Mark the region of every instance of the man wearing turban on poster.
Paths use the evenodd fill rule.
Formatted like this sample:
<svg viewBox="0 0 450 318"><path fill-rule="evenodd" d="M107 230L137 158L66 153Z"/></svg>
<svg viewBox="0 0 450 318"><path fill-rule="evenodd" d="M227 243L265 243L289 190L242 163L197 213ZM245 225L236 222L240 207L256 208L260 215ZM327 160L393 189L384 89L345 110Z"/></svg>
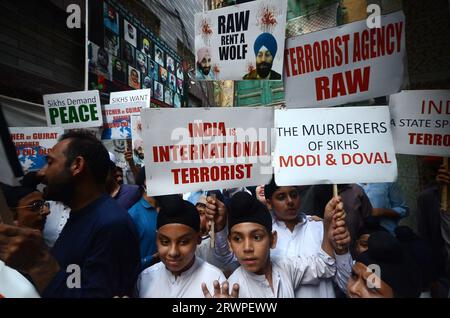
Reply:
<svg viewBox="0 0 450 318"><path fill-rule="evenodd" d="M214 73L211 68L211 53L209 48L205 47L203 47L197 51L197 60L196 79L201 80L216 80L215 74Z"/></svg>
<svg viewBox="0 0 450 318"><path fill-rule="evenodd" d="M275 71L271 70L272 66L277 50L277 43L275 39L272 34L268 33L263 33L257 37L254 43L254 51L256 58L256 70L253 70L249 73L242 78L246 80L248 79L255 80L263 79L272 80L281 80L281 75Z"/></svg>

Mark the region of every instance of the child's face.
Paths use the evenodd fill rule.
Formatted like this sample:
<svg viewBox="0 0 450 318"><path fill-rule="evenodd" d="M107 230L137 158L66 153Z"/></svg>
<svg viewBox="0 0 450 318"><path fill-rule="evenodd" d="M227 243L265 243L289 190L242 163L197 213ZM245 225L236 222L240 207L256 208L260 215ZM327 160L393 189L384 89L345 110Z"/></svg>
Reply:
<svg viewBox="0 0 450 318"><path fill-rule="evenodd" d="M190 268L193 264L196 247L201 241L200 235L187 225L181 224L166 224L158 229L157 236L157 245L160 258L168 270L172 272L174 275L178 275Z"/></svg>
<svg viewBox="0 0 450 318"><path fill-rule="evenodd" d="M271 210L273 210L278 219L282 221L292 221L298 218L298 215L300 207L300 196L297 187L283 186L285 187L281 187L274 192L270 200L268 200L269 206Z"/></svg>
<svg viewBox="0 0 450 318"><path fill-rule="evenodd" d="M270 260L270 248L274 248L276 244L276 231L270 235L265 227L256 223L246 222L244 223L240 223L233 226L229 235L229 243L239 262L247 271L260 275L265 274L267 269L269 268Z"/></svg>

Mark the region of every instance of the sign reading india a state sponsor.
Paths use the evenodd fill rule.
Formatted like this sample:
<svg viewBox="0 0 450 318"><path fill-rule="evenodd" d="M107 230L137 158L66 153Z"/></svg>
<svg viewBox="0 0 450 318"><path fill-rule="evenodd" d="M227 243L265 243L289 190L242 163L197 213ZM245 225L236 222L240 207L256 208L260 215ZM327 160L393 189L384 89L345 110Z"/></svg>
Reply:
<svg viewBox="0 0 450 318"><path fill-rule="evenodd" d="M390 96L391 126L394 142L396 153L416 155L425 155L450 157L450 90L418 90L416 91L404 91Z"/></svg>
<svg viewBox="0 0 450 318"><path fill-rule="evenodd" d="M133 90L116 92L112 92L110 95L110 104L116 104L134 102L144 102L146 103L146 107L150 107L151 97L151 90L149 89L140 89L138 90Z"/></svg>
<svg viewBox="0 0 450 318"><path fill-rule="evenodd" d="M11 138L15 146L18 157L24 171L35 171L40 169L46 165L46 157L49 153L54 145L58 142L59 137L65 132L61 127L10 127Z"/></svg>
<svg viewBox="0 0 450 318"><path fill-rule="evenodd" d="M159 195L228 188L265 184L269 182L272 174L271 155L271 128L273 124L273 108L267 107L249 108L219 108L201 109L197 108L173 109L145 109L141 110L142 134L144 141L145 161L148 195Z"/></svg>
<svg viewBox="0 0 450 318"><path fill-rule="evenodd" d="M294 185L331 184L366 182L393 182L397 176L397 165L389 122L389 110L387 106L380 106L366 107L348 107L305 109L287 109L275 111L275 123L276 141L274 158L275 174L276 183L281 186Z"/></svg>
<svg viewBox="0 0 450 318"><path fill-rule="evenodd" d="M104 122L103 126L102 139L131 139L131 115L140 115L141 108L148 108L146 101L140 101L136 102L132 102L113 104L104 105L102 110Z"/></svg>
<svg viewBox="0 0 450 318"><path fill-rule="evenodd" d="M197 13L195 17L195 42L196 80L282 80L283 58L285 39L287 0L260 0L210 11Z"/></svg>
<svg viewBox="0 0 450 318"><path fill-rule="evenodd" d="M45 109L48 126L55 126L62 127L66 129L75 128L99 127L103 125L99 93L96 89L95 91L83 91L67 93L53 94L43 95Z"/></svg>
<svg viewBox="0 0 450 318"><path fill-rule="evenodd" d="M399 92L402 88L404 77L405 41L405 18L402 11L381 16L381 27L368 29L365 20L288 39L286 44L285 57L284 82L287 108L307 107L326 107L364 100Z"/></svg>

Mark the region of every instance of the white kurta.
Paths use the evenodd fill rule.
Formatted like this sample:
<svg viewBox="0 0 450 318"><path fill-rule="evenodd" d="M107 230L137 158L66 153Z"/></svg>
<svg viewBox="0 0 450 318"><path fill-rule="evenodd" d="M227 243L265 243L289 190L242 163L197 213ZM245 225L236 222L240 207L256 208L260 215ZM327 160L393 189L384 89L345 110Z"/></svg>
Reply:
<svg viewBox="0 0 450 318"><path fill-rule="evenodd" d="M277 244L275 249L271 250L271 254L278 257L301 258L309 257L318 253L321 249L323 237L323 221L315 221L304 215L300 215L302 221L296 225L292 233L287 227L284 222L273 220L273 230L277 232ZM332 281L334 279L338 286L345 292L346 290L346 284L351 274L352 263L352 259L349 253L342 255L335 255L336 263L336 275L334 278L322 279L315 283L299 285L295 291L296 298L334 298L335 294Z"/></svg>
<svg viewBox="0 0 450 318"><path fill-rule="evenodd" d="M295 289L301 284L317 284L319 279L331 277L335 275L335 262L333 258L327 255L324 251L320 251L317 255L304 258L297 257L292 259L284 257L280 258L271 255L273 289L269 287L269 283L264 275L258 275L248 272L241 266L228 279L231 287L234 283L238 283L240 287L239 292L239 298L295 298Z"/></svg>
<svg viewBox="0 0 450 318"><path fill-rule="evenodd" d="M0 298L40 298L40 297L34 286L21 274L17 271L5 265L4 261L0 261Z"/></svg>
<svg viewBox="0 0 450 318"><path fill-rule="evenodd" d="M161 262L154 265L144 270L140 275L137 284L139 298L204 298L201 285L204 281L212 295L214 291L213 286L213 281L217 280L221 283L226 280L225 276L219 269L197 257L192 267L178 276L174 276L171 272L166 269L165 265Z"/></svg>

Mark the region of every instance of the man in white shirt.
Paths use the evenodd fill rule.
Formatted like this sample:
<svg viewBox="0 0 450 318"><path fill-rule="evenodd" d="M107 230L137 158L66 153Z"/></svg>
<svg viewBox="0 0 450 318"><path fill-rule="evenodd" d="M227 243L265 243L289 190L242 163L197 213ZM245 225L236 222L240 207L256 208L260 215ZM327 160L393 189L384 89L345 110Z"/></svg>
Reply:
<svg viewBox="0 0 450 318"><path fill-rule="evenodd" d="M161 204L161 208L157 217L157 243L158 251L161 262L148 268L141 273L138 280L138 296L142 298L203 298L202 283L206 283L208 290L214 290L213 282L217 280L221 284L227 279L219 269L195 256L197 245L201 243L200 224L200 217L194 205L178 196L171 196L169 200L165 200Z"/></svg>
<svg viewBox="0 0 450 318"><path fill-rule="evenodd" d="M314 255L306 258L290 258L271 256L269 251L277 245L277 232L272 230L272 219L268 210L263 204L250 195L242 192L235 195L231 200L228 214L229 244L241 266L229 277L229 285L239 284L239 297L244 298L250 297L267 298L295 298L295 289L302 284L317 283L320 278L328 278L335 275L335 263L333 257L333 245L329 239L323 240L322 249ZM332 236L337 244L349 244L348 232L342 227L345 222L340 220L344 214L342 202L333 198L327 206L326 215L332 215L332 224L325 221L325 238Z"/></svg>
<svg viewBox="0 0 450 318"><path fill-rule="evenodd" d="M272 253L273 256L282 257L307 258L319 252L323 241L323 233L324 229L323 222L315 220L304 214L300 213L300 197L299 188L291 186L285 187L278 187L272 178L271 183L265 186L264 193L269 208L272 212L273 222L273 230L277 232L278 236L278 242ZM336 297L332 281L333 279L340 289L345 293L347 282L351 274L352 264L352 259L347 247L339 249L337 246L334 252L334 256L336 260L336 276L328 278L323 278L315 282L300 285L295 291L296 298L332 298Z"/></svg>

